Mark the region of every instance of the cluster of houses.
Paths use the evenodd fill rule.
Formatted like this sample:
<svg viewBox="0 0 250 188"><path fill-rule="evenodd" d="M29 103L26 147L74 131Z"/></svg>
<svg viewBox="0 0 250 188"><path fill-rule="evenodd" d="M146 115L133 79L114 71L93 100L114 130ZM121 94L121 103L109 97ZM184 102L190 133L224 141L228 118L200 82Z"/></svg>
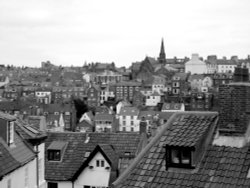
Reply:
<svg viewBox="0 0 250 188"><path fill-rule="evenodd" d="M143 61L134 63L128 68L117 68L114 63L87 63L82 67L69 67L55 66L48 61L42 63L41 68L33 68L23 67L19 68L0 66L0 187L7 188L17 187L58 188L159 187L250 187L249 121L250 101L249 95L250 91L249 71L250 59L239 59L235 56L230 59L219 59L215 56L209 56L205 61L196 54L190 58L166 58L163 40L162 40L159 57L155 59L147 56ZM75 99L83 102L83 107L76 106Z"/></svg>

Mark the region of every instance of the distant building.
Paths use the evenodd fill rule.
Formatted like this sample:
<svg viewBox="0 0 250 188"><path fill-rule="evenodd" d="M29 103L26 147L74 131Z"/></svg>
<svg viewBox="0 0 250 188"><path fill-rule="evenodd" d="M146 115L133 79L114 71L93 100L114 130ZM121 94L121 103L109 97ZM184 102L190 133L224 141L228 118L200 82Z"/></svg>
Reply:
<svg viewBox="0 0 250 188"><path fill-rule="evenodd" d="M197 54L192 54L192 56L190 60L185 63L185 71L186 73L197 74L206 74L207 72L207 66L205 62L199 59L199 55Z"/></svg>

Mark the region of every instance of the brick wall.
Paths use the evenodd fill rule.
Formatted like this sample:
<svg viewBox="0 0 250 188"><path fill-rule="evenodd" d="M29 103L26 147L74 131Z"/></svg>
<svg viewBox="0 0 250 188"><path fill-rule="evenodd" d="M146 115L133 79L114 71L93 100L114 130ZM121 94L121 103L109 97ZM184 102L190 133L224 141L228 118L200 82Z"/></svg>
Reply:
<svg viewBox="0 0 250 188"><path fill-rule="evenodd" d="M250 112L250 82L249 84L243 83L238 83L240 82L236 83L233 83L229 85L221 85L219 89L219 98L220 114L219 129L221 134L229 135L243 135L246 131L248 124L249 120L249 116L248 112Z"/></svg>

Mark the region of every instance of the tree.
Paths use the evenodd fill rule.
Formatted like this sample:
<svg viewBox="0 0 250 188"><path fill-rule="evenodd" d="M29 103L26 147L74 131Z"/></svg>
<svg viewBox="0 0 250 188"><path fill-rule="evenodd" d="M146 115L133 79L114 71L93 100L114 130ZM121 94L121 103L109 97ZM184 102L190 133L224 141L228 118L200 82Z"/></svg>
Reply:
<svg viewBox="0 0 250 188"><path fill-rule="evenodd" d="M88 112L88 107L83 100L79 99L73 99L76 111L77 123L78 123L82 115L86 112Z"/></svg>

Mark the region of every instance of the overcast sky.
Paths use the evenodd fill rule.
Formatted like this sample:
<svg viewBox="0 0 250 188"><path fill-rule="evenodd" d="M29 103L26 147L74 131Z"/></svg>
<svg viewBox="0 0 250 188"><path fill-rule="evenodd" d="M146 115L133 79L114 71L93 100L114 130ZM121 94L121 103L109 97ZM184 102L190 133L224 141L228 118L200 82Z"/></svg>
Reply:
<svg viewBox="0 0 250 188"><path fill-rule="evenodd" d="M83 65L85 61L90 62L115 62L117 66L129 66L133 62L143 60L146 55L153 57L159 56L161 38L164 38L166 54L167 58L178 57L190 57L192 53L197 53L204 57L215 54L219 57L237 55L242 58L246 58L250 51L250 0L0 0L0 64L7 64L33 66L40 66L41 62L49 60L56 65Z"/></svg>

